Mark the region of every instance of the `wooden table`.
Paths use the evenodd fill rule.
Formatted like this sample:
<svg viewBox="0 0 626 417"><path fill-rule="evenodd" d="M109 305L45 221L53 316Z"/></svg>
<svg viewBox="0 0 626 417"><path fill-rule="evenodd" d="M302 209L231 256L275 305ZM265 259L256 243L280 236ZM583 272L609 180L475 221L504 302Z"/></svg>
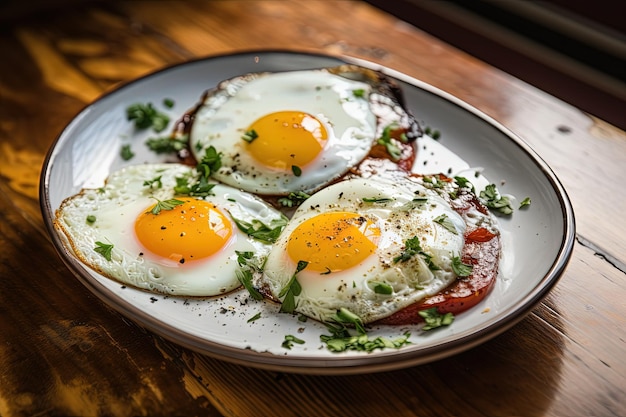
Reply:
<svg viewBox="0 0 626 417"><path fill-rule="evenodd" d="M185 415L280 416L361 415L626 416L626 204L624 180L626 157L626 133L477 60L360 1L114 1L88 2L5 20L0 31L0 277L0 413L3 417L45 415ZM351 376L317 376L279 373L235 365L198 354L153 335L104 305L74 278L56 254L42 222L38 198L39 173L46 152L61 130L86 104L125 81L191 58L261 48L284 48L353 56L375 61L443 89L487 113L523 138L553 169L569 193L577 216L577 241L569 267L555 288L533 312L509 331L476 348L438 362L390 372Z"/></svg>

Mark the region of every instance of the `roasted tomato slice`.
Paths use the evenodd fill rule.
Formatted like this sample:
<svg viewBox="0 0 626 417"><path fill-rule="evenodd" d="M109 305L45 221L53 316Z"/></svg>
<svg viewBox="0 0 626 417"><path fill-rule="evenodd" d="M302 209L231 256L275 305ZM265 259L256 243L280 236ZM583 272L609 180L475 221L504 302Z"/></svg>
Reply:
<svg viewBox="0 0 626 417"><path fill-rule="evenodd" d="M377 324L399 325L410 324L415 324L424 320L417 312L436 307L439 313L444 314L450 312L455 315L471 308L484 299L493 286L497 277L500 251L500 237L480 227L468 233L465 237L466 243L463 251L462 262L473 265L472 274L466 278L461 278L444 290L433 296L428 297L422 301L409 306L377 322ZM484 240L490 235L490 239Z"/></svg>

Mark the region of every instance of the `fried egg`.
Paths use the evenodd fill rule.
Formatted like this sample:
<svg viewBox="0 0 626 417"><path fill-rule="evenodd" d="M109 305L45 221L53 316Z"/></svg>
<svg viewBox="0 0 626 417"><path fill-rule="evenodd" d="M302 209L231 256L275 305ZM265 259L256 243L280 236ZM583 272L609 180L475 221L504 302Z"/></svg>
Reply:
<svg viewBox="0 0 626 417"><path fill-rule="evenodd" d="M271 225L285 223L287 218L256 197L221 184L214 184L209 196L195 198L176 195L173 188L193 184L197 176L196 169L180 164L146 164L126 167L111 174L103 187L98 189L84 189L78 194L65 200L56 213L55 227L62 232L67 244L80 260L99 273L134 287L167 294L186 296L212 296L226 293L240 286L237 276L238 264L237 252L252 252L261 257L268 253L270 245L249 236L238 228L236 222Z"/></svg>
<svg viewBox="0 0 626 417"><path fill-rule="evenodd" d="M370 106L369 96L373 86L369 83L344 77L325 70L311 70L274 73L251 74L223 82L217 89L208 93L195 113L190 132L190 148L197 160L201 159L207 148L213 146L221 155L222 167L212 175L221 182L253 193L265 195L284 195L297 191L311 192L338 178L366 157L373 144L377 130L377 120Z"/></svg>
<svg viewBox="0 0 626 417"><path fill-rule="evenodd" d="M357 315L363 323L373 322L444 289L457 278L452 265L462 252L466 222L437 192L413 181L391 181L357 178L342 181L317 192L300 206L267 257L263 274L255 284L272 298L282 302L295 279L301 288L294 297L295 311L323 322L332 321L339 309L345 309ZM306 266L298 272L298 263Z"/></svg>

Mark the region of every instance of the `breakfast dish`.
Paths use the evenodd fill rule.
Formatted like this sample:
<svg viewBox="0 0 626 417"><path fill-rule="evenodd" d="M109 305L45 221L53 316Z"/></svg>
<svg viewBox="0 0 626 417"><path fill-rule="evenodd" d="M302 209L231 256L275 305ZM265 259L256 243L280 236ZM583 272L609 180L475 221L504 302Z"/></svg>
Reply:
<svg viewBox="0 0 626 417"><path fill-rule="evenodd" d="M61 257L82 282L105 302L155 332L185 346L230 361L270 369L312 373L356 373L397 368L425 362L464 350L505 330L526 314L556 282L572 251L573 217L568 199L552 172L517 138L495 122L443 92L385 68L347 58L273 51L210 58L168 68L122 87L97 101L70 123L50 151L42 176L42 212ZM493 165L493 155L505 155L506 163ZM198 219L209 219L201 231L194 226ZM157 139L154 132L172 132L172 136ZM209 234L215 246L203 244ZM539 204L537 215L526 214ZM105 163L94 164L97 153Z"/></svg>

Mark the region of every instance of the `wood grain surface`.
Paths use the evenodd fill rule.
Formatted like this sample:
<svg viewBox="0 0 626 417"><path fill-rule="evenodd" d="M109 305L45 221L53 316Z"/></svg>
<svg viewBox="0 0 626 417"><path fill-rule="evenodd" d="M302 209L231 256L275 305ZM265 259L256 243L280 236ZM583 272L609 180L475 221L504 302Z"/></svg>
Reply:
<svg viewBox="0 0 626 417"><path fill-rule="evenodd" d="M447 416L626 416L626 248L625 195L626 133L467 55L360 1L154 1L62 2L61 6L3 15L0 28L0 338L0 413L1 417L59 415L92 416L266 416ZM439 87L487 113L523 138L550 165L565 186L576 213L577 241L570 264L558 284L536 309L512 329L482 345L448 359L397 371L355 376L321 376L286 374L243 367L200 355L146 331L100 302L74 277L58 257L42 221L38 198L39 177L46 152L62 129L88 103L119 85L155 70L193 58L261 48L344 54L377 62Z"/></svg>

